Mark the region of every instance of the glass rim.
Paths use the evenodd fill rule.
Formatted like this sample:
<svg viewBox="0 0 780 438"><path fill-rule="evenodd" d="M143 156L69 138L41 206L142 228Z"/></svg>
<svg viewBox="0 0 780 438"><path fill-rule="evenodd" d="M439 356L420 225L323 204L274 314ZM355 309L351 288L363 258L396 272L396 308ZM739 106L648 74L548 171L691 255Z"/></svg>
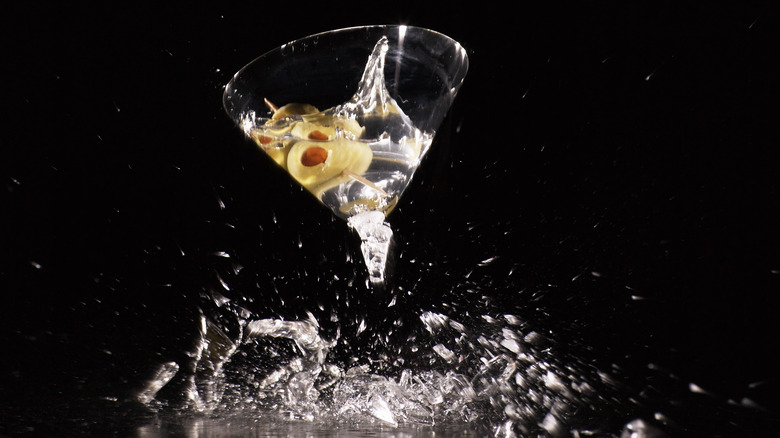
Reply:
<svg viewBox="0 0 780 438"><path fill-rule="evenodd" d="M371 25L359 25L333 29L315 33L295 39L279 45L265 52L249 61L233 74L224 87L222 102L223 108L232 119L233 117L228 110L228 101L233 89L232 85L244 72L249 70L256 62L267 56L282 50L286 47L327 35L373 29L410 29L437 36L451 43L462 55L467 67L469 63L467 51L457 40L441 32L425 27L413 25L401 24L375 24ZM463 77L460 82L463 83Z"/></svg>

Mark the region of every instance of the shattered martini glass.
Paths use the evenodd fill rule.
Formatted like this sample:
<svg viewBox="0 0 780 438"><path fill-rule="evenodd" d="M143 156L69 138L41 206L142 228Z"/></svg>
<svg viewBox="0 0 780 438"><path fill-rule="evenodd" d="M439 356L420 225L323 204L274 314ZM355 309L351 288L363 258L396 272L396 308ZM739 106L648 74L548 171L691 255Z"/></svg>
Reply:
<svg viewBox="0 0 780 438"><path fill-rule="evenodd" d="M392 230L385 219L396 205L430 146L468 71L468 55L459 43L439 32L403 24L347 28L312 35L283 45L259 57L237 72L226 86L223 101L226 112L251 140L294 179L358 233L362 240L361 248L372 283L383 283Z"/></svg>

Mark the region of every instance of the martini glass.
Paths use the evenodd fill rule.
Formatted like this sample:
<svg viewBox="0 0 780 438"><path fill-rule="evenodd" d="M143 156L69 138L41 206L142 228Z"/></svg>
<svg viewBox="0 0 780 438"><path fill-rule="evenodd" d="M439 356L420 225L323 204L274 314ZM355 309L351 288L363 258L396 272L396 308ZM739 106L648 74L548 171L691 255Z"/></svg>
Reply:
<svg viewBox="0 0 780 438"><path fill-rule="evenodd" d="M396 205L429 148L468 71L468 56L460 44L443 34L427 29L403 25L378 25L340 29L308 36L285 44L260 56L238 71L226 86L223 102L227 114L254 143L321 202L359 234L362 240L361 247L372 284L383 282L392 229L385 220Z"/></svg>

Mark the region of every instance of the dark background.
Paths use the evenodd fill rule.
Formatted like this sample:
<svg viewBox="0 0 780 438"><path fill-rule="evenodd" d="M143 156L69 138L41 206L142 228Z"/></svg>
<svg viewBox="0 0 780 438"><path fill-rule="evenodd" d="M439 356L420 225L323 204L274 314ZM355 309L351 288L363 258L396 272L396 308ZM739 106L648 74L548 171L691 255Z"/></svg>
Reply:
<svg viewBox="0 0 780 438"><path fill-rule="evenodd" d="M661 412L673 419L682 436L766 436L778 431L777 312L780 301L780 200L775 59L777 15L763 4L681 6L663 2L502 7L418 4L381 7L239 3L136 7L7 2L0 6L2 33L0 148L0 328L3 356L0 432L12 434L101 415L87 400L120 400L133 392L154 363L183 354L208 291L220 290L261 314L294 318L309 310L323 320L334 309L350 324L349 315L368 315L369 327L379 330L390 320L427 309L499 309L531 319L593 365L623 368L627 385L652 390L656 404L646 412L620 412L612 421L622 425L634 415ZM425 26L453 37L468 50L472 69L425 162L390 220L396 233L398 259L388 289L402 291L391 317L375 310L393 294L366 288L356 239L344 225L281 174L230 122L221 108L222 87L238 69L267 50L305 35L346 26L383 23ZM344 355L381 348L374 339L355 339ZM689 391L688 382L705 389L706 395ZM760 407L740 405L745 397Z"/></svg>

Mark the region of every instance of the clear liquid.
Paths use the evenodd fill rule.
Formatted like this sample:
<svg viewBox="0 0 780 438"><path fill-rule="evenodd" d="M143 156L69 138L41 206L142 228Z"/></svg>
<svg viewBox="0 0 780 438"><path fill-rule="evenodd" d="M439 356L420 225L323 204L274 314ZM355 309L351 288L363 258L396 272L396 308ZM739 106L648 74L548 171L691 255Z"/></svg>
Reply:
<svg viewBox="0 0 780 438"><path fill-rule="evenodd" d="M303 114L291 114L277 119L260 117L252 111L244 115L244 130L252 138L297 180L337 215L345 219L366 211L390 212L407 186L433 140L434 132L423 132L416 128L387 90L384 75L385 54L388 48L387 38L382 38L376 45L366 64L362 78L352 99L344 103L320 112ZM305 158L296 152L305 147L322 148L328 151L326 161L313 165L304 162ZM312 141L311 130L328 133L328 138ZM344 143L349 143L350 152L338 155ZM294 147L298 141L300 148Z"/></svg>
<svg viewBox="0 0 780 438"><path fill-rule="evenodd" d="M361 176L373 184L369 186L359 180L351 179L320 194L320 200L342 217L349 217L368 210L380 210L389 213L408 185L420 163L420 159L431 143L431 138L420 133L415 137L401 137L401 142L394 141L392 135L366 142L373 154L370 166ZM388 123L406 127L411 125L405 125L398 115L390 115L381 118L379 122L362 119L367 127L374 123ZM375 189L381 189L381 193Z"/></svg>

